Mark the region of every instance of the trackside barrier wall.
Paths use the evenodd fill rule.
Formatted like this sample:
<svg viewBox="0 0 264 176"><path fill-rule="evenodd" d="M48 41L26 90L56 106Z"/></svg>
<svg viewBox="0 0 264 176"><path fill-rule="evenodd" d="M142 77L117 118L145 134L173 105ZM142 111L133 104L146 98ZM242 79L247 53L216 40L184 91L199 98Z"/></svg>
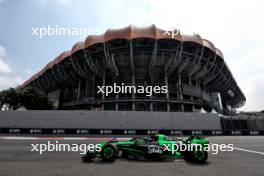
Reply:
<svg viewBox="0 0 264 176"><path fill-rule="evenodd" d="M221 125L223 130L250 130L263 131L264 129L264 117L262 116L253 116L237 115L239 116L221 118Z"/></svg>
<svg viewBox="0 0 264 176"><path fill-rule="evenodd" d="M32 128L93 128L116 129L158 129L199 130L221 130L220 119L217 114L184 113L160 112L150 112L128 111L59 111L6 111L4 112L0 112L0 127L9 127Z"/></svg>
<svg viewBox="0 0 264 176"><path fill-rule="evenodd" d="M201 135L264 135L263 122L261 119L256 120L242 119L232 119L221 117L217 114L176 112L151 112L129 111L2 111L0 114L0 133L7 134L62 134L85 135L147 135L159 133L163 133L167 135L190 135L194 134Z"/></svg>

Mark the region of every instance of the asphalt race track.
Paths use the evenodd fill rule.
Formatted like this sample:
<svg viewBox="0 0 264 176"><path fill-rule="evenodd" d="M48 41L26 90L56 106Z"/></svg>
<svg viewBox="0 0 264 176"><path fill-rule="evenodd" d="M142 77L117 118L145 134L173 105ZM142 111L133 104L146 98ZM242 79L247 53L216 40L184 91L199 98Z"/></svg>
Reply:
<svg viewBox="0 0 264 176"><path fill-rule="evenodd" d="M164 176L168 175L187 176L193 175L198 176L264 176L264 136L231 136L209 137L211 143L224 144L232 143L236 149L232 152L221 152L217 155L209 154L209 161L204 165L200 165L187 163L183 160L179 160L168 162L157 162L135 161L123 159L119 159L113 163L104 163L99 160L96 160L91 163L82 163L80 159L81 157L78 152L49 152L41 155L37 152L31 152L31 144L42 143L47 143L48 139L33 140L31 139L4 139L2 135L0 138L0 176L42 176L46 175L55 176L72 176L76 175L80 176L85 175L90 176L95 175L99 176L104 175L115 175L113 176L124 175L160 175ZM58 141L61 143L74 143L78 144L87 143L96 143L104 139L93 138L95 139L81 140L66 140ZM60 138L55 138L51 141L60 140Z"/></svg>

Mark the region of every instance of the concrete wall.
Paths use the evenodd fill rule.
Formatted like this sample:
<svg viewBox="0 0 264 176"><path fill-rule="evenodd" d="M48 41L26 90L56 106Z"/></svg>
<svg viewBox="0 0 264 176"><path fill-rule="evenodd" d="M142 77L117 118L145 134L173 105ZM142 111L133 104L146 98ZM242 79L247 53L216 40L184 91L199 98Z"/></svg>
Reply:
<svg viewBox="0 0 264 176"><path fill-rule="evenodd" d="M117 129L166 129L189 130L221 130L220 119L217 114L195 113L167 112L151 112L129 111L105 111L101 112L91 111L7 111L3 112L0 112L0 127L19 128L94 128Z"/></svg>

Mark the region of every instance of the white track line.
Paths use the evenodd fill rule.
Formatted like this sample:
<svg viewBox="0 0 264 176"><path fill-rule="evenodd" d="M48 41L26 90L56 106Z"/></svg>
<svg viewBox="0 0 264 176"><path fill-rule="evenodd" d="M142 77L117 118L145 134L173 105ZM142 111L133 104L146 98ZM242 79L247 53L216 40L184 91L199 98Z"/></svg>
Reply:
<svg viewBox="0 0 264 176"><path fill-rule="evenodd" d="M262 152L251 150L240 148L234 147L235 151L236 150L247 152L252 153L263 155L264 155L264 152Z"/></svg>
<svg viewBox="0 0 264 176"><path fill-rule="evenodd" d="M257 154L264 155L264 152L262 152L251 150L241 148L235 147L233 147L234 150L245 151L243 152L253 153ZM212 144L218 144L216 143L209 143Z"/></svg>
<svg viewBox="0 0 264 176"><path fill-rule="evenodd" d="M3 140L7 139L5 140L14 140L12 139L21 140L36 140L39 138L35 137L14 137L10 136L6 137L4 136L0 136L0 141L1 139Z"/></svg>
<svg viewBox="0 0 264 176"><path fill-rule="evenodd" d="M0 140L110 140L114 138L108 137L30 137L14 136L0 136ZM116 138L114 139L121 140L128 140L132 138Z"/></svg>
<svg viewBox="0 0 264 176"><path fill-rule="evenodd" d="M0 136L0 140L110 140L114 138L110 138L102 137L104 138L96 137L98 138L86 137L31 137L13 136ZM262 152L251 150L241 148L233 147L236 150L252 153L263 155L264 155L264 152ZM116 138L114 139L120 140L128 140L132 138L125 138L120 137L122 138Z"/></svg>

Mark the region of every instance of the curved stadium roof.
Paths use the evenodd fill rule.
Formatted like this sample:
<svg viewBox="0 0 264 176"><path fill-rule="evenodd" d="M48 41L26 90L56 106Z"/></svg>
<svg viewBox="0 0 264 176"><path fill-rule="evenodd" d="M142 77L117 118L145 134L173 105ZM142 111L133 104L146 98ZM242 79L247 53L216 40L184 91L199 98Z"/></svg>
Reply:
<svg viewBox="0 0 264 176"><path fill-rule="evenodd" d="M147 27L141 28L130 25L130 26L124 28L118 29L111 29L107 30L104 34L100 35L92 35L88 36L85 40L77 43L73 46L71 50L65 51L49 63L42 69L21 85L19 88L23 88L27 86L31 83L36 80L41 76L48 70L59 64L66 59L70 57L76 53L81 50L87 49L97 44L103 44L116 39L122 39L129 40L145 38L157 40L174 40L183 43L188 42L196 44L203 48L207 48L215 54L219 60L220 58L229 72L231 79L226 81L231 81L234 86L232 90L235 94L234 100L229 104L235 107L239 107L243 105L246 100L244 95L238 86L234 78L233 77L231 72L226 64L225 65L224 57L221 51L214 46L209 40L203 39L198 35L183 35L179 33L174 37L170 34L164 35L166 31L159 28L154 25Z"/></svg>

